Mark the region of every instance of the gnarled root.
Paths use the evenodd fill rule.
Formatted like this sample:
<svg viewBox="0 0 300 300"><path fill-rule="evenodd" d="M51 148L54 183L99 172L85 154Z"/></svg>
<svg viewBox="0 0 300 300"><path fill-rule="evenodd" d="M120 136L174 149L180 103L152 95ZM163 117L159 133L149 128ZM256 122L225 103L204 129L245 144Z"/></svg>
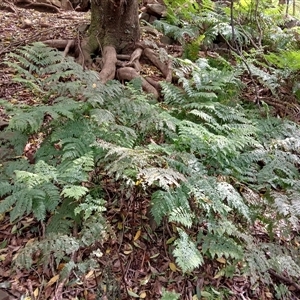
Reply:
<svg viewBox="0 0 300 300"><path fill-rule="evenodd" d="M66 40L58 39L55 39L51 40L46 40L42 41L42 42L50 47L51 47L55 48L59 50L64 50L69 44L69 48L74 48L76 44L75 40Z"/></svg>
<svg viewBox="0 0 300 300"><path fill-rule="evenodd" d="M110 46L105 46L103 50L103 54L102 58L103 60L103 66L101 71L99 75L101 83L105 83L109 80L111 80L115 78L116 69L117 57L116 49L114 47Z"/></svg>
<svg viewBox="0 0 300 300"><path fill-rule="evenodd" d="M142 82L142 87L144 91L148 93L152 93L156 100L159 96L159 94L158 92L153 85L152 85L146 80L141 76L138 73L134 68L130 67L126 67L118 69L117 74L117 78L120 80L127 80L129 81L135 78L140 78Z"/></svg>

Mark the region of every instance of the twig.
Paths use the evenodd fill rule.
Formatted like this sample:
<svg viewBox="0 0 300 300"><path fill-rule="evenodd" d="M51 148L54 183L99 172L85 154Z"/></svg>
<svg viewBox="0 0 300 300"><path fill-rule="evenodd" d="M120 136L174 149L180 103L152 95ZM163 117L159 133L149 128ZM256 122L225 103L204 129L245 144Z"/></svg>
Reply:
<svg viewBox="0 0 300 300"><path fill-rule="evenodd" d="M28 279L27 282L28 287L30 296L33 300L36 300L36 298L33 291L32 283L30 279Z"/></svg>
<svg viewBox="0 0 300 300"><path fill-rule="evenodd" d="M129 296L128 291L128 286L126 281L125 274L123 266L123 262L121 261L120 252L121 251L117 251L117 253L120 264L122 279L122 280L124 284L125 289L128 296Z"/></svg>
<svg viewBox="0 0 300 300"><path fill-rule="evenodd" d="M292 280L291 278L285 275L286 276L281 275L277 273L272 269L269 269L268 271L271 275L275 277L281 281L282 281L293 286L297 291L300 291L300 285Z"/></svg>
<svg viewBox="0 0 300 300"><path fill-rule="evenodd" d="M56 289L55 292L54 296L53 296L52 300L61 300L62 298L62 291L65 283L67 279L66 277L65 279L64 279L58 284Z"/></svg>

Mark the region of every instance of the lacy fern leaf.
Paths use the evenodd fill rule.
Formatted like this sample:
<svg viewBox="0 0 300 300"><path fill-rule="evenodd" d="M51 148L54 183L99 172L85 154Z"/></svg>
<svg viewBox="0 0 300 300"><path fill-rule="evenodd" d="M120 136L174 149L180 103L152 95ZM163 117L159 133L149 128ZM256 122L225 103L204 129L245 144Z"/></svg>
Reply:
<svg viewBox="0 0 300 300"><path fill-rule="evenodd" d="M204 261L202 256L195 244L184 231L179 228L177 228L179 236L179 238L174 242L175 248L173 252L174 255L177 263L184 273L191 271L196 268L202 265Z"/></svg>

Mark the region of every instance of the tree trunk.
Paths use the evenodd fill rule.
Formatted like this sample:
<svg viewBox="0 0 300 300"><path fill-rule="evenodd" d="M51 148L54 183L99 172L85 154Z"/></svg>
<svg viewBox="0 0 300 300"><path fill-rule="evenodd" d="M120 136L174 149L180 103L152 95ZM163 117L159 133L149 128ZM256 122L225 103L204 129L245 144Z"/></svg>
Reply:
<svg viewBox="0 0 300 300"><path fill-rule="evenodd" d="M91 23L89 31L89 40L88 45L92 53L96 53L99 49L102 53L105 46L111 46L115 48L117 53L129 53L134 49L135 43L139 40L140 34L138 12L138 0L91 0Z"/></svg>

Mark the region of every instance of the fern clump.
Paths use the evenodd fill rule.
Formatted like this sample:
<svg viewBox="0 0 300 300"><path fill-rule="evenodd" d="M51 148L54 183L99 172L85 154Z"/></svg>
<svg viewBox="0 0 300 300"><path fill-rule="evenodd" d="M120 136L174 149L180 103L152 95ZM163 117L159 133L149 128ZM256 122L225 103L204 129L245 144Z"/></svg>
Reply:
<svg viewBox="0 0 300 300"><path fill-rule="evenodd" d="M68 276L71 271L81 274L96 268L97 257L102 257L102 245L113 233L105 217L107 201L125 194L130 200L137 194L144 199L151 199L151 212L154 220L159 226L165 222L171 223L175 239L168 244L175 258L177 270L187 277L196 269L201 268L207 261L226 264L216 276L248 275L252 285L262 282L276 288L270 272L284 273L297 280L300 264L294 244L288 245L285 238L299 229L299 126L294 123L271 117L263 119L256 109L246 110L237 102L242 85L239 78L243 69L238 67L234 70L224 63L215 67L207 59L199 59L194 62L187 59L173 59L173 66L179 84L161 83L164 103L152 103L141 91L140 83L134 80L125 87L114 81L104 85L100 84L95 72L84 70L70 59L65 59L56 51L38 43L23 49L10 57L17 61L9 63L16 71L16 80L36 87L36 95L42 99L32 107L1 102L10 116L5 145L14 148L13 154L9 154L1 168L0 185L0 213L9 213L11 222L16 222L26 215L31 214L45 225L45 238L38 242L34 242L21 249L16 264L28 268L52 261L65 264L61 276ZM34 162L13 155L21 155L28 138L41 137L34 156ZM253 229L259 221L269 241L261 241ZM81 261L75 261L76 254L84 246L87 254ZM178 298L178 294L163 292L163 299ZM277 294L287 293L283 287L276 286ZM78 229L76 235L72 235L72 227ZM40 256L38 260L33 259L37 252ZM114 187L109 192L107 185Z"/></svg>

